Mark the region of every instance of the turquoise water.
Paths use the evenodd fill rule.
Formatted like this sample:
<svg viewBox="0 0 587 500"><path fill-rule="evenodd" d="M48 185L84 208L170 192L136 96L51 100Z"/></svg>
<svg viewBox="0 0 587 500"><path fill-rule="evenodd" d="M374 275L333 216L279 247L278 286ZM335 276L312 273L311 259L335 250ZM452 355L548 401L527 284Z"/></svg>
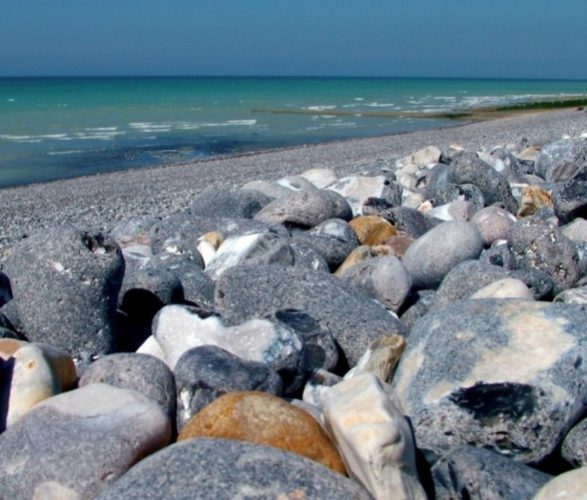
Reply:
<svg viewBox="0 0 587 500"><path fill-rule="evenodd" d="M17 185L150 165L184 162L207 157L359 137L368 137L447 125L449 121L432 118L402 118L394 116L358 116L362 112L391 112L404 111L439 112L528 101L558 96L587 95L587 81L573 81L421 79L305 78L10 78L0 79L0 187ZM311 114L273 113L269 110L304 111ZM343 116L329 116L329 110L350 112Z"/></svg>

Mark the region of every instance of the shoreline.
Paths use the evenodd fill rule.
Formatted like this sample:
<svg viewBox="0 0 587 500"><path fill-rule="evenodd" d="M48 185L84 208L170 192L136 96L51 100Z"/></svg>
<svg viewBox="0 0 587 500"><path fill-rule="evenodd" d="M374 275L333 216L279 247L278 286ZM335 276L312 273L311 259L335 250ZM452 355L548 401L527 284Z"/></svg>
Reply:
<svg viewBox="0 0 587 500"><path fill-rule="evenodd" d="M340 176L379 166L390 165L393 160L430 145L446 148L453 143L474 150L520 143L523 138L530 144L540 145L560 138L564 135L579 135L587 131L587 113L575 110L566 109L540 112L533 111L460 125L369 138L353 139L216 158L210 158L188 163L149 167L105 173L54 181L0 189L2 208L0 219L0 250L40 228L58 225L68 222L92 229L108 230L114 223L136 216L164 216L188 208L192 197L208 187L236 188L249 181L260 179L272 180L288 175L294 175L310 168L331 168Z"/></svg>

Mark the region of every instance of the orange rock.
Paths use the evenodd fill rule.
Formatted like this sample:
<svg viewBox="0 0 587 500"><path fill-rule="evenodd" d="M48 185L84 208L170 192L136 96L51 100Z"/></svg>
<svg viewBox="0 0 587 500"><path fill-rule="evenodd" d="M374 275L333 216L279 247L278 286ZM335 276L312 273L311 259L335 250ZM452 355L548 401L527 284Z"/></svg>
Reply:
<svg viewBox="0 0 587 500"><path fill-rule="evenodd" d="M407 235L402 233L398 233L385 241L385 245L380 246L386 249L387 255L391 255L401 259L407 250L409 246L413 243L414 239ZM378 245L374 250L380 248Z"/></svg>
<svg viewBox="0 0 587 500"><path fill-rule="evenodd" d="M323 429L314 418L304 411L278 397L262 392L236 392L223 395L205 407L185 424L178 437L178 441L199 437L212 437L239 440L270 446L301 455L318 462L342 474L346 474L346 469L338 452Z"/></svg>
<svg viewBox="0 0 587 500"><path fill-rule="evenodd" d="M388 221L380 216L372 215L365 216L360 216L350 221L350 225L355 232L362 246L363 245L369 245L369 246L381 244L387 239L396 233L394 226Z"/></svg>
<svg viewBox="0 0 587 500"><path fill-rule="evenodd" d="M528 185L523 188L521 196L520 204L517 216L522 217L533 214L539 209L543 207L553 207L553 203L549 192L539 186L533 185Z"/></svg>

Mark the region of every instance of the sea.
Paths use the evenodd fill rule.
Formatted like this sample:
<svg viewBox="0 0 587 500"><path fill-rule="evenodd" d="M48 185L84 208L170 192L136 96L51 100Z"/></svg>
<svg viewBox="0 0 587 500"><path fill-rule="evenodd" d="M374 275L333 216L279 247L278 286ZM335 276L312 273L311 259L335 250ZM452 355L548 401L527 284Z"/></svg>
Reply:
<svg viewBox="0 0 587 500"><path fill-rule="evenodd" d="M441 117L436 114L490 106L506 105L564 97L587 95L587 81L400 78L220 77L70 77L66 78L0 78L0 188L120 170L167 164L188 163L207 158L365 137L371 137L453 125L456 121ZM398 112L410 112L409 116L398 116Z"/></svg>

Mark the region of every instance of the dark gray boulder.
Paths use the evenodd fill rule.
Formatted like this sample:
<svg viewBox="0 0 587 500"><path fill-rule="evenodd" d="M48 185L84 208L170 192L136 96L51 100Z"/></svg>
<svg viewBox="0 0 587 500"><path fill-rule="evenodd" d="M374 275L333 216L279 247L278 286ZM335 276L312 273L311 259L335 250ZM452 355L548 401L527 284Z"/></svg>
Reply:
<svg viewBox="0 0 587 500"><path fill-rule="evenodd" d="M402 333L404 329L402 324L388 313L385 308L359 292L356 288L333 276L326 273L317 273L303 268L272 266L259 266L257 267L238 267L227 270L218 280L215 295L217 309L225 320L233 324L238 324L250 318L271 316L280 310L295 309L304 312L316 320L322 328L330 331L344 352L350 365L354 365L370 344L381 335L393 332Z"/></svg>
<svg viewBox="0 0 587 500"><path fill-rule="evenodd" d="M293 265L297 267L301 267L327 273L330 272L328 264L322 255L308 243L303 241L301 238L292 239L290 246L293 252Z"/></svg>
<svg viewBox="0 0 587 500"><path fill-rule="evenodd" d="M435 206L439 206L445 204L455 201L460 200L468 201L472 206L472 211L477 212L485 206L485 198L480 188L473 184L468 183L462 184L457 184L447 183L437 189L433 200Z"/></svg>
<svg viewBox="0 0 587 500"><path fill-rule="evenodd" d="M415 209L407 207L399 206L384 210L372 215L378 215L392 223L395 228L413 238L418 238L424 234L434 226L438 225L436 221L425 215L421 212Z"/></svg>
<svg viewBox="0 0 587 500"><path fill-rule="evenodd" d="M431 471L434 484L435 498L439 500L461 498L476 499L531 500L540 488L553 477L489 450L477 448L466 445L461 445L453 449L437 461Z"/></svg>
<svg viewBox="0 0 587 500"><path fill-rule="evenodd" d="M461 443L489 448L522 462L539 463L555 449L570 426L580 417L587 394L587 338L584 333L584 326L587 321L587 307L568 304L554 304L511 299L507 300L464 300L428 313L411 330L407 347L403 354L394 378L393 385L400 402L414 429L416 442L419 448L441 454Z"/></svg>
<svg viewBox="0 0 587 500"><path fill-rule="evenodd" d="M547 299L551 297L554 286L554 282L550 275L543 271L533 268L526 267L526 268L510 270L508 274L510 278L517 279L525 283L536 300Z"/></svg>
<svg viewBox="0 0 587 500"><path fill-rule="evenodd" d="M92 234L69 225L43 231L19 243L14 249L6 264L6 271L12 283L19 318L27 338L31 341L51 344L72 354L77 363L89 361L112 351L115 345L115 318L118 296L124 273L124 262L121 251L113 239L101 234Z"/></svg>
<svg viewBox="0 0 587 500"><path fill-rule="evenodd" d="M583 419L570 430L564 439L561 449L562 458L574 467L583 467L587 465L587 419Z"/></svg>
<svg viewBox="0 0 587 500"><path fill-rule="evenodd" d="M576 218L583 218L587 217L587 162L569 179L563 183L556 184L552 192L552 196L555 212L561 223L564 224L572 221Z"/></svg>
<svg viewBox="0 0 587 500"><path fill-rule="evenodd" d="M484 249L479 258L480 261L490 265L501 267L508 270L513 268L513 257L509 245L507 244L507 240L497 240L488 248Z"/></svg>
<svg viewBox="0 0 587 500"><path fill-rule="evenodd" d="M346 199L340 193L327 189L323 189L319 191L324 194L329 198L330 198L334 205L334 209L332 217L334 219L341 219L345 221L349 221L353 218L353 214L352 209L350 205Z"/></svg>
<svg viewBox="0 0 587 500"><path fill-rule="evenodd" d="M176 410L176 388L173 373L163 361L150 355L137 353L115 353L104 357L91 364L81 377L78 385L82 387L90 384L99 383L108 384L123 389L128 389L136 391L159 404L169 417L172 422L175 418Z"/></svg>
<svg viewBox="0 0 587 500"><path fill-rule="evenodd" d="M282 381L278 374L266 364L242 359L217 346L201 346L187 351L181 356L176 365L174 371L177 387L177 429L181 429L186 422L208 404L223 394L240 391L262 391L277 395L281 395Z"/></svg>
<svg viewBox="0 0 587 500"><path fill-rule="evenodd" d="M262 208L270 203L270 199L265 195L259 191L247 190L242 189L233 191L226 189L215 188L209 187L190 200L189 212L202 217L217 218L223 217L228 218L237 218L252 219Z"/></svg>
<svg viewBox="0 0 587 500"><path fill-rule="evenodd" d="M535 169L537 174L548 181L552 181L556 178L559 182L567 180L561 171L569 169L564 165L567 163L573 163L579 165L583 164L587 162L587 140L581 139L566 139L551 143L543 147L536 160Z"/></svg>
<svg viewBox="0 0 587 500"><path fill-rule="evenodd" d="M370 495L355 482L319 464L304 457L270 447L232 440L197 438L174 444L142 461L130 470L118 481L100 495L98 500L133 499L142 500L168 498L186 500L194 498L216 500L220 498L286 498L294 495L299 498L326 498L369 499Z"/></svg>

